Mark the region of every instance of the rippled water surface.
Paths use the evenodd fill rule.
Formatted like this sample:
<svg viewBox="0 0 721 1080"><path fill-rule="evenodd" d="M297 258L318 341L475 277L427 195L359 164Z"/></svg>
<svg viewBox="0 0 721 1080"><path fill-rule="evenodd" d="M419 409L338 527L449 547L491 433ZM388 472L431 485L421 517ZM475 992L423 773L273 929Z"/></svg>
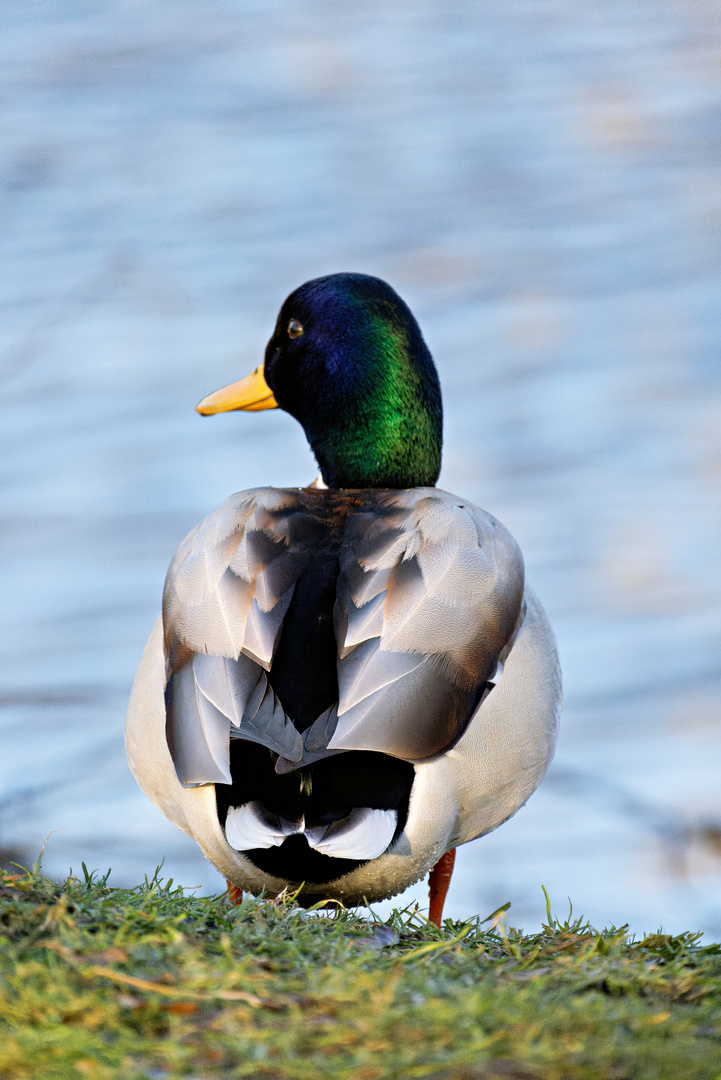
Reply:
<svg viewBox="0 0 721 1080"><path fill-rule="evenodd" d="M635 930L702 928L721 938L721 136L721 10L706 0L649 0L476 2L399 0L350 5L312 0L10 3L0 13L0 244L0 471L0 725L0 840L6 859L34 857L49 832L44 866L56 876L80 865L113 867L112 882L134 883L161 860L177 881L215 891L224 883L195 847L143 798L127 770L122 745L123 710L145 636L156 616L165 568L179 539L229 492L260 484L302 485L316 473L298 424L281 412L200 419L192 409L199 397L256 366L284 295L318 273L352 268L386 277L413 306L439 365L446 403L446 446L441 484L492 511L515 533L558 635L567 689L562 735L552 772L527 807L497 833L461 849L448 911L455 916L485 913L512 899L511 922L530 928L543 914L542 881L562 911L568 897L597 924L630 922Z"/></svg>

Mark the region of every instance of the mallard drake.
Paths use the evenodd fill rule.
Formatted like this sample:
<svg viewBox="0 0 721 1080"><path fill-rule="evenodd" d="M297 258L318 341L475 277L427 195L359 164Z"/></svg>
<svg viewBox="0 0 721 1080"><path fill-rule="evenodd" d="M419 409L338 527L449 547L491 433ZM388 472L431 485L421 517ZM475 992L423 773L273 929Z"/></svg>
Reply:
<svg viewBox="0 0 721 1080"><path fill-rule="evenodd" d="M196 840L237 897L241 889L273 896L290 886L304 905L331 898L353 905L392 897L431 871L431 918L439 924L456 847L500 826L524 804L544 776L554 750L561 693L560 671L553 633L539 600L524 580L524 562L514 538L492 515L437 487L442 443L442 403L437 372L416 320L402 299L382 279L344 272L309 281L286 298L260 367L251 375L204 398L196 408L201 414L281 408L299 420L320 467L320 478L306 489L262 487L231 495L181 542L166 577L162 612L145 647L129 703L125 736L129 763L141 788L168 818Z"/></svg>

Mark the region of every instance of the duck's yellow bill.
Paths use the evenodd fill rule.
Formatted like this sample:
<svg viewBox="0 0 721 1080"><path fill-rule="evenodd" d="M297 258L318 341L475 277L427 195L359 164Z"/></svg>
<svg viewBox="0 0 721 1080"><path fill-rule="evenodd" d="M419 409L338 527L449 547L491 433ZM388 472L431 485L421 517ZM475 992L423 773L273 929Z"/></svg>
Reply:
<svg viewBox="0 0 721 1080"><path fill-rule="evenodd" d="M238 410L249 411L259 411L277 408L278 405L273 394L264 377L264 366L262 363L254 372L242 379L204 397L196 406L196 410L202 415L210 415L222 412Z"/></svg>

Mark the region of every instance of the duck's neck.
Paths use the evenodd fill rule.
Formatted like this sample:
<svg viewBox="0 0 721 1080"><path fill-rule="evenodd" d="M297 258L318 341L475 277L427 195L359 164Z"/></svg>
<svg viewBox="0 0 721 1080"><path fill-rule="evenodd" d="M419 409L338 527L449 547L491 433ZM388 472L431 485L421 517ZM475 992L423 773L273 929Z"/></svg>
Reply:
<svg viewBox="0 0 721 1080"><path fill-rule="evenodd" d="M384 327L384 333L375 339L383 344L378 363L368 364L369 376L334 399L332 408L325 411L323 422L306 428L306 435L319 464L326 484L334 488L408 488L435 485L440 470L442 439L442 405L437 374L428 350L420 338L410 362L407 338Z"/></svg>

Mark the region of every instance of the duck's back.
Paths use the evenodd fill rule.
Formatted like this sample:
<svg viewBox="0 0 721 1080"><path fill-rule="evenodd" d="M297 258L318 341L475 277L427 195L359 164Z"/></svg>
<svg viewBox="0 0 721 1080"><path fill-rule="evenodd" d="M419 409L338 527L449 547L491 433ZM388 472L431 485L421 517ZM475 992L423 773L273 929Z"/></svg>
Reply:
<svg viewBox="0 0 721 1080"><path fill-rule="evenodd" d="M520 622L523 591L523 562L509 533L492 516L438 489L340 491L266 488L231 496L181 543L166 579L163 618L170 673L167 695L169 743L181 783L229 783L228 736L260 743L279 755L278 773L296 768L342 750L374 750L408 761L425 760L445 750L460 737Z"/></svg>

